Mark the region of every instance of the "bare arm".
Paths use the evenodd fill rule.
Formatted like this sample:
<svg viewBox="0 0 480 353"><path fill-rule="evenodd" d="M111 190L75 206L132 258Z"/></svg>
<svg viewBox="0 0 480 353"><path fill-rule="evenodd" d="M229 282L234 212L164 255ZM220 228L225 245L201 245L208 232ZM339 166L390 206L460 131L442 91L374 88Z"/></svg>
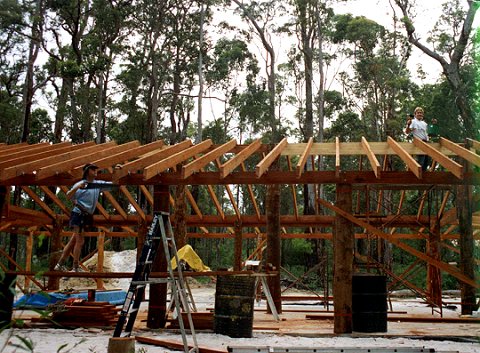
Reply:
<svg viewBox="0 0 480 353"><path fill-rule="evenodd" d="M410 119L407 120L407 125L405 131L408 135L409 134L414 130L416 129L410 127L412 120Z"/></svg>
<svg viewBox="0 0 480 353"><path fill-rule="evenodd" d="M86 182L78 184L76 187L75 187L69 190L66 194L67 198L70 200L72 199L75 194L76 191L81 188L85 188L87 184Z"/></svg>

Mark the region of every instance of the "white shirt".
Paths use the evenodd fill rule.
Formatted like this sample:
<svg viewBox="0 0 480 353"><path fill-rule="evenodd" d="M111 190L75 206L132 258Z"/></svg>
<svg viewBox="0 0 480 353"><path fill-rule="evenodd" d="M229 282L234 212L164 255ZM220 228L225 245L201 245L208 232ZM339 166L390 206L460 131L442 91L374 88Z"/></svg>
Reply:
<svg viewBox="0 0 480 353"><path fill-rule="evenodd" d="M413 118L410 125L410 129L412 130L412 135L424 141L428 141L429 140L427 132L427 123L423 120L418 120L417 118Z"/></svg>

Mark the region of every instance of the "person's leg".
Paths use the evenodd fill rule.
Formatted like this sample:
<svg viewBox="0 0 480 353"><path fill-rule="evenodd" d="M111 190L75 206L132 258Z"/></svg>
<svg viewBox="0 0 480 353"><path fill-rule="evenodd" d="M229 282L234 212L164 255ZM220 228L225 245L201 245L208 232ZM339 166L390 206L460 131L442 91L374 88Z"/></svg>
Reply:
<svg viewBox="0 0 480 353"><path fill-rule="evenodd" d="M425 157L423 162L422 169L423 171L427 171L429 169L430 165L430 159L428 155L424 155L424 157Z"/></svg>
<svg viewBox="0 0 480 353"><path fill-rule="evenodd" d="M426 171L428 167L427 155L417 155L417 161L420 166L421 166L422 170L422 171Z"/></svg>
<svg viewBox="0 0 480 353"><path fill-rule="evenodd" d="M73 249L73 269L76 270L79 268L79 261L81 253L82 248L84 243L84 237L83 230L80 230L74 234L75 240L75 245Z"/></svg>
<svg viewBox="0 0 480 353"><path fill-rule="evenodd" d="M63 265L66 261L68 257L74 249L77 239L75 236L76 233L79 233L79 228L82 223L82 219L81 214L75 212L71 212L69 223L69 225L72 229L74 233L63 250L60 258L55 267L55 269L59 269L64 270Z"/></svg>
<svg viewBox="0 0 480 353"><path fill-rule="evenodd" d="M74 227L74 234L70 239L67 244L64 248L61 256L58 262L59 265L63 265L66 261L68 257L74 248L76 241L75 233L79 232L78 231L78 227Z"/></svg>

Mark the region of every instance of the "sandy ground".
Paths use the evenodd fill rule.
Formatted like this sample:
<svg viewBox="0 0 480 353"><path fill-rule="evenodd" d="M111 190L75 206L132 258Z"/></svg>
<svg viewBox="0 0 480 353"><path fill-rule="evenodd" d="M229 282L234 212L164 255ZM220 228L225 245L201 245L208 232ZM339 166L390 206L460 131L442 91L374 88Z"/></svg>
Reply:
<svg viewBox="0 0 480 353"><path fill-rule="evenodd" d="M433 349L437 352L445 352L480 353L480 325L468 323L422 323L388 322L388 329L387 333L365 334L356 333L343 335L333 335L333 320L305 320L306 312L317 313L326 308L317 302L284 303L280 321L276 322L271 315L265 314L266 302L255 303L253 338L232 338L207 331L197 331L196 337L199 345L224 350L229 346L243 346L255 347L259 346L309 348L336 348L373 348L398 349L414 347L418 348ZM35 328L31 329L16 329L6 330L0 333L0 353L24 352L47 353L59 352L80 353L100 353L107 352L108 342L114 330L80 328L73 330L46 328ZM145 324L147 303L143 303L132 335L152 338L173 340L181 342L181 334L171 330L147 330ZM193 295L198 311L205 311L214 307L215 299L215 289L213 285L205 286L191 282ZM405 312L409 315L432 316L431 309L416 299L392 299L392 311ZM105 265L107 271L133 271L131 258L135 253L125 253L111 257ZM164 348L136 343L136 353L160 353L178 352ZM74 282L86 280L62 281L62 288L94 288L94 282ZM129 280L106 282L106 288L127 288ZM444 317L459 317L459 307L443 311ZM28 317L32 312L15 311L15 317ZM299 295L303 293L295 290L286 294ZM26 348L30 343L34 350ZM451 302L460 301L452 297ZM188 340L192 342L191 335Z"/></svg>

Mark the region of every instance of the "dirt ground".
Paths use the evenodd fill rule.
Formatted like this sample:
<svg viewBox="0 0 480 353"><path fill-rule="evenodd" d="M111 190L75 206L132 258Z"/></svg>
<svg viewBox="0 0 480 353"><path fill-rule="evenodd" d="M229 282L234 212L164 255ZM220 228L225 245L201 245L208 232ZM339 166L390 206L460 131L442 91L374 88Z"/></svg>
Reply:
<svg viewBox="0 0 480 353"><path fill-rule="evenodd" d="M265 346L274 347L289 347L298 349L302 347L331 348L367 348L392 349L416 347L432 349L436 352L480 353L480 322L438 322L439 314L432 314L431 308L417 298L402 298L392 297L388 315L397 319L387 323L387 332L369 333L354 332L350 334L337 335L333 333L333 306L326 307L317 300L306 300L285 301L282 306L283 311L280 315L280 320L276 321L271 314L266 314L266 300L256 301L253 319L253 334L251 338L233 338L215 333L210 329L196 329L196 337L199 345L227 352L227 346L243 346L252 347L252 352L256 351L253 347ZM50 326L39 326L34 324L29 328L17 328L0 332L0 353L26 352L45 353L102 353L107 351L108 343L113 333L113 328L79 328L71 330L55 329ZM178 329L151 330L146 328L148 302L141 305L132 336L145 336L151 338L182 341ZM196 306L199 312L212 311L215 305L215 284L200 284L194 280L189 280ZM106 271L133 271L135 251L107 256ZM61 288L89 289L97 287L94 281L78 278L61 281ZM136 353L169 353L175 351L160 347L141 344L136 342ZM460 305L452 305L443 310L443 318L460 319ZM104 286L109 289L126 289L131 281L127 279L107 281ZM39 316L34 311L15 310L14 315L29 324L32 317ZM283 295L311 296L311 293L291 289ZM424 318L424 322L403 321L407 317ZM308 319L307 315L323 315L322 319ZM454 296L447 300L453 303L460 301ZM33 349L24 346L29 342ZM192 343L192 336L187 337ZM94 262L88 265L95 267Z"/></svg>

